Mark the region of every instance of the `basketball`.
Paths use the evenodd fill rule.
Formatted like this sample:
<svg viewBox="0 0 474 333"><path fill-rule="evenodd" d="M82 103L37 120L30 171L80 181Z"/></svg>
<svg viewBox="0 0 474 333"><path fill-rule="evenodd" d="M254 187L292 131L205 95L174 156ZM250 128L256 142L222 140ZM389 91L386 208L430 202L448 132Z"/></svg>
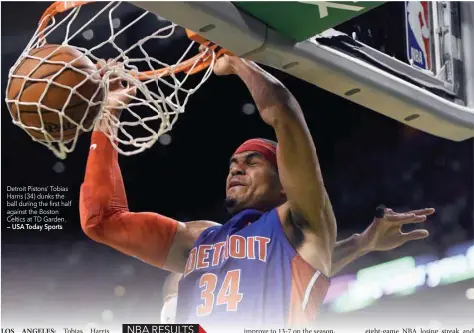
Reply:
<svg viewBox="0 0 474 333"><path fill-rule="evenodd" d="M36 139L43 141L51 138L46 138L45 131L56 141L67 142L75 137L78 130L76 123L87 129L91 127L100 109L100 103L104 96L103 91L99 83L100 77L94 64L91 60L76 49L68 46L54 45L48 45L32 50L22 59L11 74L11 79L7 91L10 112L14 120L20 122L25 126L35 127L24 129ZM90 106L88 101L95 104ZM72 121L68 120L65 116L69 117ZM48 61L40 63L44 59ZM63 132L61 137L61 127Z"/></svg>

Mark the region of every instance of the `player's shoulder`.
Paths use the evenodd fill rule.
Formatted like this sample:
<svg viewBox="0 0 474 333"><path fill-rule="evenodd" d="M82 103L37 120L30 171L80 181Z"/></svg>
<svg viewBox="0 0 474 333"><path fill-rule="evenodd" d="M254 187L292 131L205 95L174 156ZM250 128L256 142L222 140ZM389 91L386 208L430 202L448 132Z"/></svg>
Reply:
<svg viewBox="0 0 474 333"><path fill-rule="evenodd" d="M193 236L194 239L198 239L205 231L211 228L218 227L222 225L216 222L205 220L195 220L197 221L192 221L184 223L183 223L188 230Z"/></svg>
<svg viewBox="0 0 474 333"><path fill-rule="evenodd" d="M185 222L185 223L188 227L195 228L207 228L217 226L222 226L219 223L207 220L195 220L197 221L193 221Z"/></svg>

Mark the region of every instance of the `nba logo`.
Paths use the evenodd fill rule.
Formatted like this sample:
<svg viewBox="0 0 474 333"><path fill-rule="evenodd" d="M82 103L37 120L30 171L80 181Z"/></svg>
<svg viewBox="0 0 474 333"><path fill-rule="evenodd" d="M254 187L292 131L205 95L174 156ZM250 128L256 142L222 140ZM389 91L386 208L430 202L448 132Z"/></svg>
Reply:
<svg viewBox="0 0 474 333"><path fill-rule="evenodd" d="M431 28L430 1L405 1L406 17L407 57L412 65L428 71L432 71L432 43Z"/></svg>

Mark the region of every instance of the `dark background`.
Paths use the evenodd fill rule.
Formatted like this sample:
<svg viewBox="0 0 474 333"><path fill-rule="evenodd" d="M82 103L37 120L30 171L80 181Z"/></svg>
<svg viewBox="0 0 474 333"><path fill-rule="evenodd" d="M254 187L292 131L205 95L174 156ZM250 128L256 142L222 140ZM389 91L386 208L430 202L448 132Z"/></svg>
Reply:
<svg viewBox="0 0 474 333"><path fill-rule="evenodd" d="M345 271L403 256L429 252L441 255L447 247L474 238L473 180L473 141L452 142L417 131L295 78L272 69L267 69L287 86L301 105L316 146L326 186L334 208L338 223L339 238L361 231L370 223L376 205L383 203L399 211L433 206L438 212L425 224L431 235L428 239L404 246L398 251L370 254ZM135 318L138 312L146 318L158 317L160 306L160 289L165 273L88 240L80 228L78 204L79 188L83 179L90 139L90 133L81 135L77 149L61 162L44 147L31 141L30 137L12 123L7 107L2 103L2 183L4 212L6 186L33 185L61 185L69 188L68 196L73 202L73 207L62 212L68 221L63 231L39 232L13 231L2 226L2 301L4 317L13 316L19 311L56 311L63 297L71 301L80 295L85 302L95 304L82 309L91 321L100 321L98 309L111 308L123 318ZM212 77L191 99L185 112L171 131L172 143L167 146L157 143L150 149L138 155L119 158L131 211L155 211L183 221L206 219L224 222L228 218L222 205L229 156L242 141L253 137L274 138L272 130L262 122L257 112L249 116L242 112L243 104L252 102L251 95L237 77ZM361 18L344 23L339 29L350 34L355 31L362 41L405 61L403 3L390 3L376 9ZM6 89L8 72L33 34L37 21L49 2L3 2L2 10L2 97ZM186 39L180 38L158 46L155 56L172 57ZM128 292L118 302L113 294L115 285L125 286ZM124 12L122 25L132 14ZM78 36L77 43L89 43ZM107 57L107 50L102 50L101 56ZM123 43L134 37L128 34Z"/></svg>

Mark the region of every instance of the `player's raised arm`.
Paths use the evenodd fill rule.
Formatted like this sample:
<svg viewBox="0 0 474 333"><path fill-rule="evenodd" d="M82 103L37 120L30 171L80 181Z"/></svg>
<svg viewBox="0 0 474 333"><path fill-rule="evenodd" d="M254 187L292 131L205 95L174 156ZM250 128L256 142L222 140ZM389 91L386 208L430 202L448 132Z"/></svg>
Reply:
<svg viewBox="0 0 474 333"><path fill-rule="evenodd" d="M214 70L218 75L237 74L247 86L259 110L261 117L266 123L274 128L278 140L277 157L279 177L286 195L288 202L280 211L294 221L308 236L319 249L320 262L329 271L332 250L336 239L336 224L331 212L327 214L328 199L325 190L315 147L301 109L295 98L283 84L252 62L234 57L225 56L218 61Z"/></svg>
<svg viewBox="0 0 474 333"><path fill-rule="evenodd" d="M104 124L105 119L97 124L92 136L91 145L84 179L80 193L80 208L81 226L87 236L96 241L109 246L128 255L137 257L146 262L158 267L173 271L183 272L188 253L197 238L202 231L210 226L210 222L192 222L184 224L159 214L146 212L134 213L129 211L122 177L118 161L118 154L103 131L107 128ZM134 91L121 88L111 93L108 100L115 100L115 103L127 103Z"/></svg>

